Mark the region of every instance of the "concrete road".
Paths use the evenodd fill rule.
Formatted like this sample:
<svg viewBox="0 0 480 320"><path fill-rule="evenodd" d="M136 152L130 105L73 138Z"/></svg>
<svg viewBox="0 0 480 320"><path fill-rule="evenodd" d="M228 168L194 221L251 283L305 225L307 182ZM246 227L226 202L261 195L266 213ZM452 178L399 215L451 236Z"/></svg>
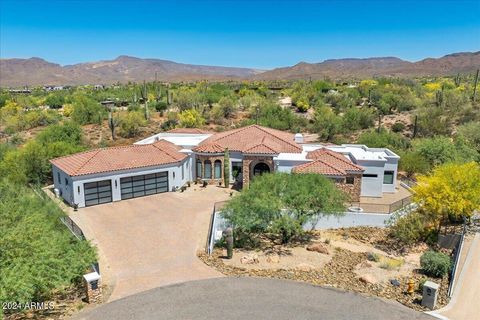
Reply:
<svg viewBox="0 0 480 320"><path fill-rule="evenodd" d="M228 199L229 195L226 189L210 186L196 191L191 188L184 193L172 192L79 209L70 216L82 229L88 239L98 246L102 278L114 287L109 301L154 288L175 283L223 276L218 272L204 265L196 256L196 251L205 247L210 219L214 203Z"/></svg>
<svg viewBox="0 0 480 320"><path fill-rule="evenodd" d="M260 278L225 278L195 281L158 288L115 301L76 316L72 319L105 320L132 319L160 319L164 320L189 319L206 319L210 320L239 319L258 319L291 320L295 319L350 320L370 320L383 319L396 320L435 319L423 313L417 312L397 303L364 296L358 294L331 289L323 288L299 282Z"/></svg>
<svg viewBox="0 0 480 320"><path fill-rule="evenodd" d="M480 235L478 232L474 238L463 267L457 280L452 299L450 303L444 308L433 313L434 314L438 314L451 320L480 320L480 247Z"/></svg>

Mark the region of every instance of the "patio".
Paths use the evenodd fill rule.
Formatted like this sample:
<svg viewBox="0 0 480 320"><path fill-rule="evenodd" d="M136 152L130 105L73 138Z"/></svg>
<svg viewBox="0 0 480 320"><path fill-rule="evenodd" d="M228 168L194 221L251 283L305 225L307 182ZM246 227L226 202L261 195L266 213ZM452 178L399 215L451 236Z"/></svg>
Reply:
<svg viewBox="0 0 480 320"><path fill-rule="evenodd" d="M350 203L349 207L353 206L362 208L364 212L373 213L391 213L411 203L412 201L412 193L397 180L396 193L384 193L381 198L373 197L360 197L360 202L354 202Z"/></svg>

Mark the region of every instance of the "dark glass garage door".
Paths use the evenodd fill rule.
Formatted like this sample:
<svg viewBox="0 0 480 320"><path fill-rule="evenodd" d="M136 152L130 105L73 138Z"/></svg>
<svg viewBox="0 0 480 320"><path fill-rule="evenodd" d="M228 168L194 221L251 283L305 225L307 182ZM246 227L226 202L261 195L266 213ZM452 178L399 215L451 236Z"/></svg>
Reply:
<svg viewBox="0 0 480 320"><path fill-rule="evenodd" d="M84 183L85 206L90 206L105 203L112 202L112 195L111 180L103 180L105 181L100 181L88 183Z"/></svg>
<svg viewBox="0 0 480 320"><path fill-rule="evenodd" d="M168 172L161 172L159 173L127 177L120 179L121 191L121 199L127 199L145 196L168 191Z"/></svg>

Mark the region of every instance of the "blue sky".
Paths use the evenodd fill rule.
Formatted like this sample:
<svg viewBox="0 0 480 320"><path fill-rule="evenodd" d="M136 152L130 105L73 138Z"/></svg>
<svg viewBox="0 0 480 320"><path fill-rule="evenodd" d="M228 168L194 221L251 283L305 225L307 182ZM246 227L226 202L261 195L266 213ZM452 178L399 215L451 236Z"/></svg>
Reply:
<svg viewBox="0 0 480 320"><path fill-rule="evenodd" d="M64 65L113 58L122 55L173 60L179 62L199 64L265 68L293 65L301 61L318 62L332 58L394 56L413 61L428 57L438 57L452 52L480 50L480 0L460 1L392 1L367 0L361 1L147 1L129 1L125 0L109 1L20 1L0 0L0 58L26 58L35 56Z"/></svg>

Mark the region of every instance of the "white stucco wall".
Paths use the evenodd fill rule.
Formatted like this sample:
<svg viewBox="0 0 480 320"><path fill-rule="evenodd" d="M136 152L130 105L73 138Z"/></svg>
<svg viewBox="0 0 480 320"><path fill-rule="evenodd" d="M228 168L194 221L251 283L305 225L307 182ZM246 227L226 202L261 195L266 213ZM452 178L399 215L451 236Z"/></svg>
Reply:
<svg viewBox="0 0 480 320"><path fill-rule="evenodd" d="M361 196L376 197L381 197L383 191L382 187L383 183L384 167L385 161L369 161L361 160L356 162L363 167L365 171L363 173L361 187ZM370 174L377 175L377 177L367 177L365 176Z"/></svg>
<svg viewBox="0 0 480 320"><path fill-rule="evenodd" d="M385 164L384 171L393 171L394 173L393 178L394 176L393 184L383 184L383 179L382 182L382 188L383 192L388 193L392 193L396 192L395 187L397 182L398 166L398 158L387 158L387 162Z"/></svg>
<svg viewBox="0 0 480 320"><path fill-rule="evenodd" d="M54 183L54 188L59 190L60 193L62 198L71 205L73 205L74 201L73 196L73 181L71 177L54 165L52 165L52 175ZM66 182L67 180L68 184Z"/></svg>

